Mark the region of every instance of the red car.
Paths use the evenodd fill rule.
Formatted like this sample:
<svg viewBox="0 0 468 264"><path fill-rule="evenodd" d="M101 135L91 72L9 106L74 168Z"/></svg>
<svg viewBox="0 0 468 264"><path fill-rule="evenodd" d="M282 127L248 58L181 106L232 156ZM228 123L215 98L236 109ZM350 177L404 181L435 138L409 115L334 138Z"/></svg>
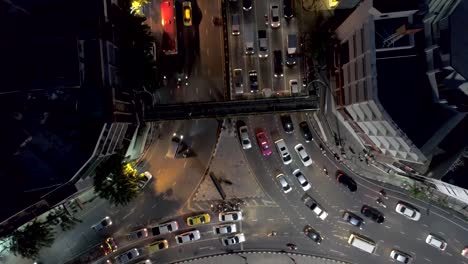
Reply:
<svg viewBox="0 0 468 264"><path fill-rule="evenodd" d="M266 156L267 156L271 155L272 151L269 145L267 137L265 132L263 131L261 131L256 134L256 135L258 143L263 155Z"/></svg>

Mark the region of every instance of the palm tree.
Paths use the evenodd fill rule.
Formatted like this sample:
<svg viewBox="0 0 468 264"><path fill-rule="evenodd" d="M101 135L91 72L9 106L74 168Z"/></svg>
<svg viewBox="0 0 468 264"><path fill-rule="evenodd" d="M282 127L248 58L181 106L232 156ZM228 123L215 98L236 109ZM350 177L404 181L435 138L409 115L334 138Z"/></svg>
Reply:
<svg viewBox="0 0 468 264"><path fill-rule="evenodd" d="M31 223L27 225L24 229L19 229L13 232L10 237L10 250L15 256L20 255L25 258L34 259L38 257L40 250L44 247L50 247L53 243L54 239L54 234L52 228L48 224L40 222L35 220Z"/></svg>
<svg viewBox="0 0 468 264"><path fill-rule="evenodd" d="M95 173L94 182L95 191L98 195L100 197L107 200L111 203L117 205L127 205L131 200L137 196L139 190L138 185L140 177L137 172L132 163L126 163L122 154L114 154L98 166Z"/></svg>

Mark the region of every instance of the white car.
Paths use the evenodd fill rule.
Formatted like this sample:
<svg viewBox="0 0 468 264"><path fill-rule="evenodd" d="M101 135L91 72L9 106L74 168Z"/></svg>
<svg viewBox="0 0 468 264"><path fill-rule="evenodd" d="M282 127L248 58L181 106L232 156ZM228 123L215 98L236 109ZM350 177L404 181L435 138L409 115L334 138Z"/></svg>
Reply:
<svg viewBox="0 0 468 264"><path fill-rule="evenodd" d="M288 183L284 174L280 174L276 176L276 178L281 186L284 193L287 193L291 191L292 189L292 188Z"/></svg>
<svg viewBox="0 0 468 264"><path fill-rule="evenodd" d="M270 16L271 22L271 26L272 28L276 28L280 27L280 18L279 11L280 13L279 6L277 5L271 5L270 10L271 8Z"/></svg>
<svg viewBox="0 0 468 264"><path fill-rule="evenodd" d="M312 160L305 150L304 146L301 144L299 144L295 146L295 149L297 154L301 160L304 166L309 166L312 164Z"/></svg>
<svg viewBox="0 0 468 264"><path fill-rule="evenodd" d="M96 224L92 226L92 230L93 229L98 232L103 230L107 228L112 225L112 221L109 216L106 216L100 221Z"/></svg>
<svg viewBox="0 0 468 264"><path fill-rule="evenodd" d="M150 259L148 259L135 263L138 264L152 264L152 263Z"/></svg>
<svg viewBox="0 0 468 264"><path fill-rule="evenodd" d="M390 258L398 262L399 262L403 263L408 264L411 262L412 258L410 255L401 251L397 250L393 249L390 254Z"/></svg>
<svg viewBox="0 0 468 264"><path fill-rule="evenodd" d="M225 222L232 221L238 221L242 220L242 212L240 211L233 211L229 212L223 212L219 213L219 221Z"/></svg>
<svg viewBox="0 0 468 264"><path fill-rule="evenodd" d="M252 146L250 138L249 138L247 126L241 126L239 129L239 133L241 142L243 149L250 149Z"/></svg>
<svg viewBox="0 0 468 264"><path fill-rule="evenodd" d="M124 264L129 262L137 258L140 254L137 248L133 248L122 254L116 257L115 259L118 264Z"/></svg>
<svg viewBox="0 0 468 264"><path fill-rule="evenodd" d="M153 236L161 235L173 232L178 230L179 228L177 221L172 221L167 223L161 224L152 228L151 230L153 234Z"/></svg>
<svg viewBox="0 0 468 264"><path fill-rule="evenodd" d="M297 169L293 171L293 175L295 176L299 183L302 189L305 191L309 190L311 187L310 183L307 180L303 174L299 169Z"/></svg>
<svg viewBox="0 0 468 264"><path fill-rule="evenodd" d="M232 236L225 237L221 238L221 241L224 246L227 246L237 244L244 242L245 242L245 236L243 233L239 233Z"/></svg>
<svg viewBox="0 0 468 264"><path fill-rule="evenodd" d="M292 94L298 94L299 92L299 85L297 79L293 79L289 81L289 85L291 93Z"/></svg>
<svg viewBox="0 0 468 264"><path fill-rule="evenodd" d="M434 247L439 249L440 250L444 251L446 249L447 245L447 243L442 239L438 237L431 234L429 234L426 239L426 243Z"/></svg>
<svg viewBox="0 0 468 264"><path fill-rule="evenodd" d="M194 230L192 231L186 232L176 236L175 239L177 243L177 244L181 244L197 240L199 240L201 237L199 230Z"/></svg>
<svg viewBox="0 0 468 264"><path fill-rule="evenodd" d="M420 218L421 217L421 213L416 209L400 202L396 205L395 211L400 214L414 221L418 221Z"/></svg>
<svg viewBox="0 0 468 264"><path fill-rule="evenodd" d="M237 232L236 224L234 223L231 223L227 224L216 226L213 227L213 230L215 234L228 234Z"/></svg>
<svg viewBox="0 0 468 264"><path fill-rule="evenodd" d="M307 194L305 194L302 198L303 201L305 205L311 209L321 220L325 220L327 218L328 214L314 199Z"/></svg>
<svg viewBox="0 0 468 264"><path fill-rule="evenodd" d="M135 240L144 238L148 237L148 230L145 228L131 232L128 236L127 235L128 240Z"/></svg>
<svg viewBox="0 0 468 264"><path fill-rule="evenodd" d="M140 190L144 188L152 178L153 177L151 173L147 171L145 171L141 176L138 183L138 187Z"/></svg>
<svg viewBox="0 0 468 264"><path fill-rule="evenodd" d="M286 145L283 139L280 139L274 142L280 155L283 163L286 165L290 164L292 162L292 158Z"/></svg>

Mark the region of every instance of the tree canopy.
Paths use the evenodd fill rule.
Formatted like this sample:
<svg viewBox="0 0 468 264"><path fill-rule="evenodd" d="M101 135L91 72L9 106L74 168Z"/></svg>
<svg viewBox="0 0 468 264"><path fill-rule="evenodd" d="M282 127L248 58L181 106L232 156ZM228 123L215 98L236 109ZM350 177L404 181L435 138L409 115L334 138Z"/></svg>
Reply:
<svg viewBox="0 0 468 264"><path fill-rule="evenodd" d="M10 251L15 255L19 255L25 258L34 259L38 257L40 250L44 247L49 247L53 244L54 238L54 234L51 226L45 223L34 221L29 224L23 229L19 229L13 232L9 238L10 240Z"/></svg>
<svg viewBox="0 0 468 264"><path fill-rule="evenodd" d="M139 191L138 184L140 176L135 168L134 168L132 163L126 163L122 154L115 154L111 156L97 167L94 179L94 183L95 191L98 195L100 197L107 200L111 203L117 205L126 205L137 196Z"/></svg>

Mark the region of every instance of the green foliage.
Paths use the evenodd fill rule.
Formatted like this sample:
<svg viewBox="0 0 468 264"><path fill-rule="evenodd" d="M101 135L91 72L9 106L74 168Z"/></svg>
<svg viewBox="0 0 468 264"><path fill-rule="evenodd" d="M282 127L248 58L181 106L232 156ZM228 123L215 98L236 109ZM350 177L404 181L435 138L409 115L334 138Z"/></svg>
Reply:
<svg viewBox="0 0 468 264"><path fill-rule="evenodd" d="M156 88L157 81L156 66L152 53L153 45L155 39L152 35L149 26L145 22L146 18L130 12L130 6L127 4L122 6L123 11L113 16L112 21L115 26L119 29L119 41L117 44L119 48L119 71L124 86L138 91L142 91L144 87L151 91Z"/></svg>
<svg viewBox="0 0 468 264"><path fill-rule="evenodd" d="M138 195L138 186L139 176L137 172L130 163L125 163L123 155L119 154L114 154L105 161L100 164L96 170L94 181L95 192L102 198L107 200L111 203L117 205L125 205L127 204Z"/></svg>
<svg viewBox="0 0 468 264"><path fill-rule="evenodd" d="M322 12L316 12L315 21L314 25L310 27L306 28L305 32L304 45L304 54L306 58L311 59L320 60L325 57L325 53L334 37L335 32L331 30L329 22L331 18L325 18Z"/></svg>
<svg viewBox="0 0 468 264"><path fill-rule="evenodd" d="M48 224L35 221L26 226L24 229L19 229L13 232L11 235L10 251L15 255L19 255L25 258L34 259L38 257L40 250L44 247L49 247L53 244L54 238L54 234L52 228Z"/></svg>

